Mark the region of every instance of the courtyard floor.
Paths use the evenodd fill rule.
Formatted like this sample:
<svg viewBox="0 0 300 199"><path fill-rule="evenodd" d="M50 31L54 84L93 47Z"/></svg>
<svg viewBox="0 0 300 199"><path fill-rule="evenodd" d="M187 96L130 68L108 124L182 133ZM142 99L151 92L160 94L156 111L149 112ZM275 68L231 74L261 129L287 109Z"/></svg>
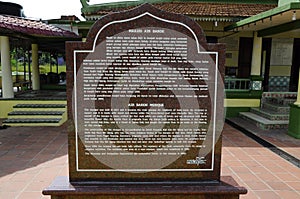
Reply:
<svg viewBox="0 0 300 199"><path fill-rule="evenodd" d="M66 125L59 127L11 127L0 130L0 198L11 199L28 199L49 198L51 197L42 195L42 190L50 185L56 176L68 176L67 135ZM300 169L278 155L269 150L229 125L225 124L223 136L222 161L222 165L221 176L231 176L242 186L248 189L247 195L241 195L241 199L252 199L256 198L269 199L284 198L288 199L295 198L300 198ZM282 149L287 148L287 151L300 151L300 145L298 141L292 143L293 145L284 145L278 140L271 138L279 144Z"/></svg>

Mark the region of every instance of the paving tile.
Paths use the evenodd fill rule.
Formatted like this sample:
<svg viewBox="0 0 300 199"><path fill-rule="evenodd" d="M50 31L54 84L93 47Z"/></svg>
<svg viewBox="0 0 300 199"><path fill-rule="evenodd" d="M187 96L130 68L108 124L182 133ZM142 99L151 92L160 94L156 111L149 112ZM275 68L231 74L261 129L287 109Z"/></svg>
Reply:
<svg viewBox="0 0 300 199"><path fill-rule="evenodd" d="M7 192L19 192L21 191L27 186L28 180L24 181L16 181L12 183L11 181L6 182L6 183L1 186L4 191Z"/></svg>
<svg viewBox="0 0 300 199"><path fill-rule="evenodd" d="M265 190L263 191L270 190L270 187L263 182L259 181L245 181L245 182L249 187L249 188L254 191L261 190Z"/></svg>
<svg viewBox="0 0 300 199"><path fill-rule="evenodd" d="M273 165L275 164L271 165L273 164L269 165L268 164L266 168L272 173L276 173L289 172L285 169L287 168L284 168L278 165Z"/></svg>
<svg viewBox="0 0 300 199"><path fill-rule="evenodd" d="M53 178L52 180L45 179L45 182L44 179L40 179L43 181L36 181L36 180L29 183L25 189L25 192L40 192L50 184L49 182L52 182Z"/></svg>
<svg viewBox="0 0 300 199"><path fill-rule="evenodd" d="M15 198L19 199L38 199L42 197L40 192L38 191L34 192L23 192Z"/></svg>
<svg viewBox="0 0 300 199"><path fill-rule="evenodd" d="M243 148L243 151L250 156L258 156L262 154L255 148Z"/></svg>
<svg viewBox="0 0 300 199"><path fill-rule="evenodd" d="M17 196L21 193L16 192L12 192L7 191L3 192L0 192L0 198L3 199L1 198L6 199L13 199L17 198Z"/></svg>
<svg viewBox="0 0 300 199"><path fill-rule="evenodd" d="M244 166L251 167L256 167L258 164L258 162L257 162L255 157L252 157L248 160L242 160L241 162Z"/></svg>
<svg viewBox="0 0 300 199"><path fill-rule="evenodd" d="M300 191L300 181L296 181L298 182L289 182L288 185L292 187L294 189L298 191Z"/></svg>
<svg viewBox="0 0 300 199"><path fill-rule="evenodd" d="M68 176L69 175L69 171L68 167L63 167L59 173L58 172L58 176Z"/></svg>
<svg viewBox="0 0 300 199"><path fill-rule="evenodd" d="M221 169L221 173L225 176L227 176L231 174L232 174L232 172L230 168L228 166L226 167L223 165Z"/></svg>
<svg viewBox="0 0 300 199"><path fill-rule="evenodd" d="M68 165L68 158L66 154L62 156L54 159L50 161L46 162L45 161L45 166L48 167L66 167L64 166Z"/></svg>
<svg viewBox="0 0 300 199"><path fill-rule="evenodd" d="M262 181L254 174L250 173L238 173L238 176L242 179L243 179L244 182L258 182Z"/></svg>
<svg viewBox="0 0 300 199"><path fill-rule="evenodd" d="M281 197L279 198L286 199L293 199L300 198L300 197L299 193L295 192L295 191L279 190L278 191L274 191Z"/></svg>
<svg viewBox="0 0 300 199"><path fill-rule="evenodd" d="M254 192L259 198L264 199L281 199L281 198L276 192L272 191L256 191Z"/></svg>
<svg viewBox="0 0 300 199"><path fill-rule="evenodd" d="M298 178L292 174L290 173L275 173L277 174L273 174L276 176L280 179L285 182L293 182L300 181L299 178Z"/></svg>
<svg viewBox="0 0 300 199"><path fill-rule="evenodd" d="M248 165L248 164L244 162L245 165L247 165L248 169L252 171L253 173L257 175L257 174L261 174L264 173L269 172L264 166L260 165L256 162L253 161L253 163L256 163L252 165Z"/></svg>
<svg viewBox="0 0 300 199"><path fill-rule="evenodd" d="M230 166L230 167L234 172L239 173L251 173L251 169L250 171L246 166Z"/></svg>
<svg viewBox="0 0 300 199"><path fill-rule="evenodd" d="M20 182L28 181L29 178L30 180L33 176L32 174L28 173L23 173L17 172L10 178L10 182L15 182L22 181Z"/></svg>
<svg viewBox="0 0 300 199"><path fill-rule="evenodd" d="M240 194L240 199L259 199L259 198L253 191L249 190L248 190L247 194L241 195Z"/></svg>
<svg viewBox="0 0 300 199"><path fill-rule="evenodd" d="M9 174L11 175L5 175L0 177L0 189L1 187L3 184L3 183L7 183L6 182L10 181L14 174Z"/></svg>
<svg viewBox="0 0 300 199"><path fill-rule="evenodd" d="M293 188L287 185L286 183L277 181L270 181L265 183L269 185L267 186L269 186L274 190L278 190L289 191L293 191Z"/></svg>
<svg viewBox="0 0 300 199"><path fill-rule="evenodd" d="M226 163L232 167L241 167L245 166L242 162L236 159L234 160L226 160Z"/></svg>
<svg viewBox="0 0 300 199"><path fill-rule="evenodd" d="M266 182L273 181L278 181L280 180L277 176L272 173L267 171L268 172L263 172L256 175L259 176L260 179Z"/></svg>
<svg viewBox="0 0 300 199"><path fill-rule="evenodd" d="M293 172L291 173L290 171L291 175L292 175L299 179L300 182L300 172L299 171L297 172Z"/></svg>
<svg viewBox="0 0 300 199"><path fill-rule="evenodd" d="M300 176L299 168L295 166L290 164L289 166L281 164L280 166L284 168L289 167L288 171L291 173L296 174L294 175Z"/></svg>

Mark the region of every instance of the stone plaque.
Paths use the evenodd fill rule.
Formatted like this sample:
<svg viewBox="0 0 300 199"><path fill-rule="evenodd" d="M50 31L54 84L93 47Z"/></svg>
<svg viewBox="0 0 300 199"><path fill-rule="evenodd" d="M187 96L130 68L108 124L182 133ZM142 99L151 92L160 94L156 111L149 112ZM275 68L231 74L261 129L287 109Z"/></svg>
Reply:
<svg viewBox="0 0 300 199"><path fill-rule="evenodd" d="M169 13L156 9L147 3L136 9L124 12L107 15L96 22L90 31L85 42L73 42L67 43L67 69L68 115L72 128L69 129L69 166L71 182L156 182L185 181L194 182L220 179L221 141L221 136L224 120L223 103L225 46L220 44L207 44L204 33L198 24L185 16Z"/></svg>

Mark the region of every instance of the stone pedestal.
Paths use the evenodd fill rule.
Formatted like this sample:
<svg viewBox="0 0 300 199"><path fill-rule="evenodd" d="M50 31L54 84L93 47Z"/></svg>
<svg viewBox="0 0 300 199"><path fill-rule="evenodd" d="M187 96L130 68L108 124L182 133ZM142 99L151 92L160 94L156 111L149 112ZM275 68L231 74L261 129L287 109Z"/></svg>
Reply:
<svg viewBox="0 0 300 199"><path fill-rule="evenodd" d="M177 182L151 183L149 182L129 183L125 184L124 182L119 184L115 182L109 183L102 182L97 182L97 184L90 184L86 185L80 184L73 185L69 183L68 177L57 177L51 185L43 191L43 195L51 195L51 199L95 199L110 198L108 199L136 198L140 199L147 198L162 198L183 199L187 198L208 199L238 199L240 194L246 194L247 190L236 183L233 178L227 176L221 178L221 181L204 181L191 183L187 182L183 183Z"/></svg>

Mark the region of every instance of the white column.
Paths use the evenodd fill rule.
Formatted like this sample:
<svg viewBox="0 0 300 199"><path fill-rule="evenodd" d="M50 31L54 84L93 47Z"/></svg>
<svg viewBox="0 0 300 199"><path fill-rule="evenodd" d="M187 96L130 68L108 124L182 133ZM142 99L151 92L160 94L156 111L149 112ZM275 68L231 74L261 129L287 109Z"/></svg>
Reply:
<svg viewBox="0 0 300 199"><path fill-rule="evenodd" d="M40 77L38 61L38 46L39 45L35 44L30 45L32 46L32 89L35 90L40 90Z"/></svg>
<svg viewBox="0 0 300 199"><path fill-rule="evenodd" d="M262 44L262 37L258 37L257 34L257 32L254 32L253 49L252 54L251 71L251 76L260 76L261 74L261 62Z"/></svg>
<svg viewBox="0 0 300 199"><path fill-rule="evenodd" d="M9 37L5 36L0 36L1 50L1 57L2 75L2 97L5 98L14 98L13 82L11 65L10 54L10 50Z"/></svg>
<svg viewBox="0 0 300 199"><path fill-rule="evenodd" d="M300 70L299 72L298 85L298 89L297 98L296 102L293 104L300 105Z"/></svg>

